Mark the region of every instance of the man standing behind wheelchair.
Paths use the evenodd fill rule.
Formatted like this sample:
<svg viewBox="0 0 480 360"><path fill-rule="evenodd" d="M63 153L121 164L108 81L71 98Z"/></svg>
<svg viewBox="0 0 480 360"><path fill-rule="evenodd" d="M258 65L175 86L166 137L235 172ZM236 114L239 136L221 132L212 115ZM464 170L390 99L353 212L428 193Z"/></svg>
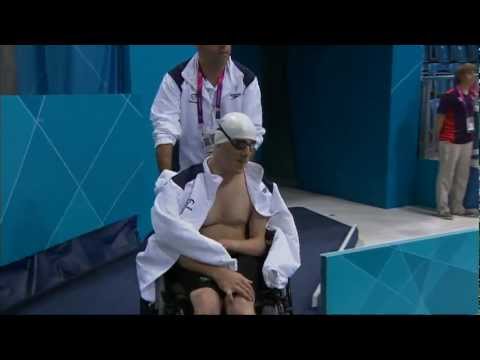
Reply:
<svg viewBox="0 0 480 360"><path fill-rule="evenodd" d="M149 238L146 250L137 256L137 270L143 301L151 304L156 300L155 283L162 275L165 281L178 282L189 296L194 314L216 314L255 315L255 294L263 287L282 289L288 284L288 280L300 265L298 235L293 218L280 195L277 185L264 179L262 166L249 161L256 144L257 132L249 117L242 113L229 113L222 118L215 134L213 153L201 164L195 165L178 173L164 171L157 182L156 189L157 194L152 213L152 221L155 233ZM274 234L271 246L267 245L266 232Z"/></svg>
<svg viewBox="0 0 480 360"><path fill-rule="evenodd" d="M160 171L167 169L183 170L202 161L212 148L216 125L222 114L233 112L242 112L249 116L256 128L256 148L260 148L265 132L262 123L261 91L256 75L249 69L231 58L232 45L197 45L198 52L190 59L178 65L167 73L164 77L151 108L151 117L157 162ZM179 152L174 151L175 146Z"/></svg>

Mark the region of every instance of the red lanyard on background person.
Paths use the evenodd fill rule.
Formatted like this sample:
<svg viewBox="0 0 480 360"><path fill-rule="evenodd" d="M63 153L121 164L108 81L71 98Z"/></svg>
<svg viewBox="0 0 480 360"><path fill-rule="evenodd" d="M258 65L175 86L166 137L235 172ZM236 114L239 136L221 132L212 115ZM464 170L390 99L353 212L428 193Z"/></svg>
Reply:
<svg viewBox="0 0 480 360"><path fill-rule="evenodd" d="M204 122L203 115L203 104L202 95L204 75L199 63L197 77L197 107L198 121L199 125L203 126ZM215 116L218 121L220 118L221 97L222 97L223 84L225 69L224 69L217 79L217 88L215 102Z"/></svg>

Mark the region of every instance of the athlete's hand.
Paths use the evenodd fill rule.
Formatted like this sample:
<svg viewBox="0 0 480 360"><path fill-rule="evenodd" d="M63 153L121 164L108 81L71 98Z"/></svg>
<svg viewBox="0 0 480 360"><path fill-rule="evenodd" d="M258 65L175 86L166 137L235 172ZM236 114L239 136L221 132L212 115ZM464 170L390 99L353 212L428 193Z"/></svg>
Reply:
<svg viewBox="0 0 480 360"><path fill-rule="evenodd" d="M219 239L218 242L228 251L234 251L235 243L236 242L231 240L225 239Z"/></svg>
<svg viewBox="0 0 480 360"><path fill-rule="evenodd" d="M212 276L214 280L217 284L221 290L225 292L227 297L232 302L235 294L236 295L243 297L248 300L254 302L255 298L255 294L254 290L252 286L252 282L239 273L225 268L219 268Z"/></svg>

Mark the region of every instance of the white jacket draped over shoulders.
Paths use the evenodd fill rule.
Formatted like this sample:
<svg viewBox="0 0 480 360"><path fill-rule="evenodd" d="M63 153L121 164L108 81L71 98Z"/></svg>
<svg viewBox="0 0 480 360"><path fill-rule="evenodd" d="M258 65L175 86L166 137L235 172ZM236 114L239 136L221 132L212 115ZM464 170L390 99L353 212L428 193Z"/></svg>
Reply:
<svg viewBox="0 0 480 360"><path fill-rule="evenodd" d="M211 173L206 160L201 164L195 165L181 172L163 171L155 185L156 198L151 213L154 234L147 239L148 243L144 252L139 253L137 257L137 273L142 299L151 302L155 301L155 281L173 266L181 255L206 264L237 270L237 262L220 243L199 233L215 200L216 193L223 179L219 176ZM273 241L262 270L266 285L270 288L284 289L289 279L300 266L299 239L293 217L281 196L277 185L264 179L263 167L250 161L246 167L247 188L254 207L259 214L268 218L267 229L274 231Z"/></svg>

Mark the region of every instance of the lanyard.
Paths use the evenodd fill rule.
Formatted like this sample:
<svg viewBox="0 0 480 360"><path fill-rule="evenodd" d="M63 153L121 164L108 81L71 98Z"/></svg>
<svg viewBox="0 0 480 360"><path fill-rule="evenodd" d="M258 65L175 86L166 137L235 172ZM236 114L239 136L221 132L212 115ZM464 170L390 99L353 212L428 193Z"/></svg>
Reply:
<svg viewBox="0 0 480 360"><path fill-rule="evenodd" d="M198 121L199 125L203 126L204 122L203 115L203 104L202 95L204 76L203 72L201 69L200 64L197 75L197 105ZM220 113L221 101L223 86L223 82L225 70L219 75L217 82L217 87L215 103L215 116L218 121L220 118Z"/></svg>

